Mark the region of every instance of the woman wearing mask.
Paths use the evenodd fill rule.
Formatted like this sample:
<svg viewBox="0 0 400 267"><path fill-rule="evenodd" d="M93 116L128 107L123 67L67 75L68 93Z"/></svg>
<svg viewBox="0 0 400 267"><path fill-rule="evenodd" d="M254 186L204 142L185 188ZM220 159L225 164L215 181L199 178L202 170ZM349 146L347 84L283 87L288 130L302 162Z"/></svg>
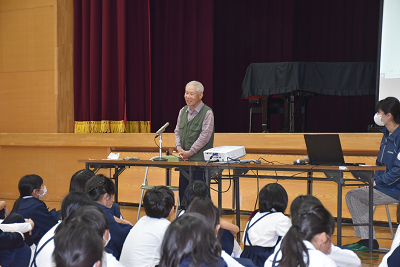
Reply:
<svg viewBox="0 0 400 267"><path fill-rule="evenodd" d="M400 104L399 100L393 97L387 97L376 104L376 113L374 117L375 124L385 127L382 129L383 135L380 146L380 150L375 165L387 167L385 171L376 171L374 177L374 188L373 192L374 196L373 202L374 206L394 203L398 202L400 195L400 155L399 151L400 135ZM367 224L369 215L368 208L368 200L369 196L368 192L369 188L358 188L352 190L347 193L346 198L347 205L352 216L353 224ZM368 225L364 226L354 226L356 236L362 239L356 243L351 244L344 246L356 251L367 251L369 248L369 236ZM374 230L373 235L373 249L379 249Z"/></svg>
<svg viewBox="0 0 400 267"><path fill-rule="evenodd" d="M58 214L55 209L54 209L49 212L47 207L45 203L40 199L44 197L47 193L47 189L45 185L43 185L43 180L40 176L34 174L26 175L20 179L18 186L20 194L19 198L15 202L12 211L18 213L27 219L31 219L35 222L35 226L32 232L32 239L34 244L37 245L41 237L51 228L58 222Z"/></svg>

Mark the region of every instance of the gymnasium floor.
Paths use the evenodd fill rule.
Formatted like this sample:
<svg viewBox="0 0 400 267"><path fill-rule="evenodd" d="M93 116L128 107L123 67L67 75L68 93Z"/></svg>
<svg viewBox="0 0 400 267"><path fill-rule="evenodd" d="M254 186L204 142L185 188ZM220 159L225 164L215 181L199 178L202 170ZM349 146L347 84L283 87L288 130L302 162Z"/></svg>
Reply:
<svg viewBox="0 0 400 267"><path fill-rule="evenodd" d="M378 240L380 246L380 250L371 254L367 252L360 252L356 254L360 257L363 267L370 267L379 266L382 259L385 254L390 248L392 241L390 232L389 227L384 226L386 224L379 224L383 226L377 226L376 225L375 229ZM342 227L342 244L346 244L353 243L360 240L354 236L354 232L353 227L349 226ZM137 210L139 208L135 207L121 206L121 212L126 219L134 224L136 222ZM241 215L241 230L243 230L245 226L248 219L248 215ZM235 219L234 215L223 215L224 219L230 222L235 223ZM333 243L336 244L336 229L332 239ZM145 215L143 208L142 210L140 216ZM396 229L393 230L396 231Z"/></svg>

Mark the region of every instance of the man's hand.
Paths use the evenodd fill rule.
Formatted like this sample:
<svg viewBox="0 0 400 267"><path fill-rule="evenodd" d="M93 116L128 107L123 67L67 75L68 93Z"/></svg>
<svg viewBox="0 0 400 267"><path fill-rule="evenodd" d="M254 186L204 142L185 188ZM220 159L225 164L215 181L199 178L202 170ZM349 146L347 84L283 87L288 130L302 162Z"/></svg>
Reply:
<svg viewBox="0 0 400 267"><path fill-rule="evenodd" d="M179 150L179 156L182 160L187 161L190 156L191 156L188 151L184 151L183 148L180 152Z"/></svg>

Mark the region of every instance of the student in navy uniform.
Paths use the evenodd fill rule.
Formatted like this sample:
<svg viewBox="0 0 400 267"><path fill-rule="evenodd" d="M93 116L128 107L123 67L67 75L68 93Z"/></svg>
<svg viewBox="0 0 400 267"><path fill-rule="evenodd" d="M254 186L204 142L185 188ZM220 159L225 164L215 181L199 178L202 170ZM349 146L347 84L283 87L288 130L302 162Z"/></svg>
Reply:
<svg viewBox="0 0 400 267"><path fill-rule="evenodd" d="M20 232L4 232L0 229L0 266L5 267L25 267L29 265L30 258L31 254L31 249L24 241L26 235L25 235ZM6 218L12 217L12 214ZM19 216L21 215L15 214Z"/></svg>
<svg viewBox="0 0 400 267"><path fill-rule="evenodd" d="M20 179L18 186L20 194L19 198L15 202L12 211L18 213L27 219L31 219L35 222L35 226L32 232L32 239L34 244L37 245L42 236L58 222L58 212L54 209L49 212L45 203L40 199L44 197L47 193L47 189L45 185L43 185L43 179L39 176L35 174L29 174L31 175L26 175Z"/></svg>
<svg viewBox="0 0 400 267"><path fill-rule="evenodd" d="M69 192L86 192L86 182L96 174L92 171L87 169L83 169L78 171L71 177ZM124 219L120 211L120 207L117 203L113 203L111 210L117 222L120 223L132 225L132 223L128 221L124 220Z"/></svg>
<svg viewBox="0 0 400 267"><path fill-rule="evenodd" d="M118 223L115 219L111 210L113 202L113 198L116 192L116 187L112 180L108 178L101 174L94 176L88 181L86 186L87 192L94 202L98 206L104 211L107 217L109 224L109 228L111 236L111 239L107 246L107 248L111 250L113 255L119 260L120 254L121 253L123 244L132 226L130 225Z"/></svg>
<svg viewBox="0 0 400 267"><path fill-rule="evenodd" d="M219 211L217 207L215 206L210 198L195 198L191 203L187 211L188 213L195 212L204 215L208 221L214 228L217 234L219 233L220 227L220 220ZM222 246L221 256L227 264L228 267L236 267L251 266L255 266L253 262L249 259L242 258L236 259L232 257L225 251Z"/></svg>
<svg viewBox="0 0 400 267"><path fill-rule="evenodd" d="M287 207L288 201L288 196L286 191L280 184L274 183L269 183L259 192L259 211L253 212L246 226L243 237L244 249L241 255L241 258L247 258L252 260L256 266L263 266L265 261L273 252L276 245L279 241L287 232L291 226L291 219L283 214Z"/></svg>
<svg viewBox="0 0 400 267"><path fill-rule="evenodd" d="M203 215L195 212L188 212L179 217L172 222L166 231L162 245L161 252L161 259L159 265L161 267L187 267L192 266L211 267L215 267L219 266L223 267L227 266L226 262L221 258L221 247L215 234L215 230Z"/></svg>
<svg viewBox="0 0 400 267"><path fill-rule="evenodd" d="M239 227L221 218L220 219L220 225L221 229L218 233L220 241L221 241L222 248L226 253L230 255L235 254L240 255L241 250L239 245L234 237L239 231ZM197 197L201 198L206 197L211 199L210 196L209 187L202 181L194 180L190 182L185 191L181 206L181 210L179 213L178 217L185 213L192 201Z"/></svg>

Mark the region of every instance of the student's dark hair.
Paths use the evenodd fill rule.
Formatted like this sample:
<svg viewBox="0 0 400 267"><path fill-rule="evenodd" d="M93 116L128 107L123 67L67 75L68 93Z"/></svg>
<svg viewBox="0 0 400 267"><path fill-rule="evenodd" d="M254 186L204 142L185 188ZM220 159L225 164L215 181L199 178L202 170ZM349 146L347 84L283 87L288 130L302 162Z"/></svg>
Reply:
<svg viewBox="0 0 400 267"><path fill-rule="evenodd" d="M116 188L114 182L109 178L101 174L98 174L89 179L86 184L86 191L93 200L93 201L97 201L106 193L111 196L116 194Z"/></svg>
<svg viewBox="0 0 400 267"><path fill-rule="evenodd" d="M274 212L274 211L283 213L286 210L288 202L288 196L286 190L279 184L275 183L271 183L269 184L268 184L262 188L259 194L259 211L262 212Z"/></svg>
<svg viewBox="0 0 400 267"><path fill-rule="evenodd" d="M18 189L20 193L20 195L16 201L15 202L13 208L11 212L17 212L21 199L26 196L31 196L34 189L40 189L42 184L43 184L43 180L39 175L33 174L28 174L30 175L26 175L21 178L18 184Z"/></svg>
<svg viewBox="0 0 400 267"><path fill-rule="evenodd" d="M70 184L69 192L86 192L85 188L86 186L87 181L94 176L95 176L95 173L91 170L87 169L83 169L78 171L71 177Z"/></svg>
<svg viewBox="0 0 400 267"><path fill-rule="evenodd" d="M86 225L89 225L92 229L96 230L97 234L102 237L105 231L109 229L109 224L106 215L103 210L99 207L95 205L85 205L87 206L82 206L72 211L66 219L62 221L62 222L56 229L56 233L69 224L75 223L77 222L81 222Z"/></svg>
<svg viewBox="0 0 400 267"><path fill-rule="evenodd" d="M305 201L301 206L298 214L294 217L292 217L292 226L286 234L282 241L281 247L282 255L280 262L280 267L291 267L296 266L305 267L309 265L309 255L307 247L304 244L303 240L311 241L316 235L324 232L330 237L334 231L335 223L333 216L321 205ZM307 259L304 263L303 255L307 254Z"/></svg>
<svg viewBox="0 0 400 267"><path fill-rule="evenodd" d="M184 210L188 209L189 206L195 197L209 197L210 199L210 190L208 186L202 181L196 180L194 180L189 183L184 193L183 200L182 198L181 205L182 209Z"/></svg>
<svg viewBox="0 0 400 267"><path fill-rule="evenodd" d="M175 197L171 189L165 186L158 186L146 191L143 200L143 206L145 210L147 216L154 218L166 218L169 214L174 205L174 201Z"/></svg>
<svg viewBox="0 0 400 267"><path fill-rule="evenodd" d="M218 208L214 205L211 199L207 197L204 197L200 198L195 198L191 203L187 211L188 212L195 212L203 215L215 230L216 226L220 223L219 211Z"/></svg>
<svg viewBox="0 0 400 267"><path fill-rule="evenodd" d="M98 261L102 259L104 249L102 239L90 225L87 225L83 222L75 222L70 224L63 228L55 234L54 239L55 249L54 247L53 258L57 267L91 267Z"/></svg>
<svg viewBox="0 0 400 267"><path fill-rule="evenodd" d="M63 220L67 218L72 211L82 206L88 205L92 205L94 204L93 200L89 197L87 193L79 192L71 192L63 199L60 212L61 218Z"/></svg>
<svg viewBox="0 0 400 267"><path fill-rule="evenodd" d="M398 124L400 124L400 103L398 99L394 97L388 97L386 98L381 100L377 103L375 108L377 113L380 110L382 110L385 114L390 113L392 114L394 121Z"/></svg>
<svg viewBox="0 0 400 267"><path fill-rule="evenodd" d="M322 205L321 201L319 199L312 195L298 195L292 202L290 208L290 215L293 217L297 215L299 210L300 210L302 204L307 201L308 203L312 203Z"/></svg>
<svg viewBox="0 0 400 267"><path fill-rule="evenodd" d="M219 266L220 263L219 258L221 251L221 247L215 236L215 227L214 229L203 215L195 212L188 212L179 217L172 222L165 233L161 249L161 257L159 265L161 267L177 267L183 259L190 258L190 266L200 266L204 264L207 266Z"/></svg>

